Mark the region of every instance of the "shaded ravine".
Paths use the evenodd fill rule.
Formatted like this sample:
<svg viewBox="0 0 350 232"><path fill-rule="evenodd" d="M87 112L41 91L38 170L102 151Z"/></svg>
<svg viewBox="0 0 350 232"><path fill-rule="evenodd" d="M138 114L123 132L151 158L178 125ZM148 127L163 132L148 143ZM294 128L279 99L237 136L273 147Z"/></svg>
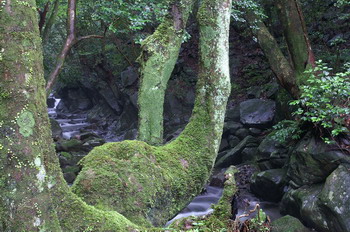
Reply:
<svg viewBox="0 0 350 232"><path fill-rule="evenodd" d="M181 218L192 216L202 216L207 215L213 212L212 205L218 202L223 192L223 188L211 185L204 186L203 192L192 200L182 211L173 218L167 222L165 226L169 225L174 221ZM57 113L56 108L60 101L61 100L53 97L55 103L50 105L54 107L48 108L49 117L56 120L59 124L62 130L62 139L70 139L80 135L81 131L92 125L87 122L87 118L86 115L69 113ZM282 216L279 212L279 205L276 203L263 201L258 198L247 189L240 189L240 193L237 197L238 200L237 217L248 212L254 208L258 203L261 209L269 216L272 221ZM250 217L241 217L240 220L242 222L255 216L255 213L251 213ZM223 179L224 172L220 171L221 174L217 174L217 178Z"/></svg>

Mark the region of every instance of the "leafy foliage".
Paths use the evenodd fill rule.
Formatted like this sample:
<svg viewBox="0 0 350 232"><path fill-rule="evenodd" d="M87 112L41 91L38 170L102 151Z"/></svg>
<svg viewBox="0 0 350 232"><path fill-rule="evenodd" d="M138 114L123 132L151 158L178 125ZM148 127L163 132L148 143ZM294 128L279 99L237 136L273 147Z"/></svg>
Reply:
<svg viewBox="0 0 350 232"><path fill-rule="evenodd" d="M301 86L301 95L300 99L291 102L290 105L299 105L299 108L293 113L302 121L307 122L311 122L314 126L322 131L326 130L330 132L331 136L336 136L342 133L349 132L348 124L346 126L346 118L348 118L350 113L349 102L350 104L350 67L348 63L346 71L333 74L331 74L332 69L327 67L328 66L321 61L317 61L317 66L313 69L306 71L308 78L308 85Z"/></svg>
<svg viewBox="0 0 350 232"><path fill-rule="evenodd" d="M283 120L281 121L273 127L275 129L275 133L273 134L272 138L278 142L283 144L291 140L298 140L303 132L304 131L300 129L300 125L299 122L291 120Z"/></svg>
<svg viewBox="0 0 350 232"><path fill-rule="evenodd" d="M261 1L247 0L243 0L241 1L233 1L231 15L234 20L240 22L246 22L245 18L244 20L244 15L247 11L251 11L255 13L258 17L259 19L263 19L267 17L264 12L263 8L261 6Z"/></svg>

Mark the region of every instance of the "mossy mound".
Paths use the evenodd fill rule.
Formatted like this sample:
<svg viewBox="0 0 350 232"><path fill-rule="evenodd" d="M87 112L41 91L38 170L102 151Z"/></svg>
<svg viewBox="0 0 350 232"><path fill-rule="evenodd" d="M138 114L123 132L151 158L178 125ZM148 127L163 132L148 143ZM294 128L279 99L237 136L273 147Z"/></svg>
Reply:
<svg viewBox="0 0 350 232"><path fill-rule="evenodd" d="M162 147L154 147L140 141L125 141L117 143L110 143L95 148L84 158L80 162L83 168L73 186L72 190L85 201L89 204L93 205L100 209L117 211L138 225L149 226L154 225L159 226L163 225L180 210L185 207L192 198L199 193L209 176L212 164L212 159L203 158L205 153L202 149L194 149L188 146L183 146L184 138L182 137L172 143Z"/></svg>

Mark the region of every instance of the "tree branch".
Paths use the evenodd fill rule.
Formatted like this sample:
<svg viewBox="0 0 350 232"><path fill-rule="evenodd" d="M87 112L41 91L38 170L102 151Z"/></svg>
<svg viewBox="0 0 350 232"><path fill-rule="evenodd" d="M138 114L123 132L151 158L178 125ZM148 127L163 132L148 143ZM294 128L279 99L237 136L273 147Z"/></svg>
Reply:
<svg viewBox="0 0 350 232"><path fill-rule="evenodd" d="M76 38L76 10L77 0L68 0L67 21L67 37L64 45L61 51L56 60L55 68L53 70L50 74L48 80L46 87L46 92L48 96L50 92L54 84L55 84L64 64L66 58L69 52L74 45L81 41L85 39L94 38L104 38L103 36L97 35L89 35Z"/></svg>

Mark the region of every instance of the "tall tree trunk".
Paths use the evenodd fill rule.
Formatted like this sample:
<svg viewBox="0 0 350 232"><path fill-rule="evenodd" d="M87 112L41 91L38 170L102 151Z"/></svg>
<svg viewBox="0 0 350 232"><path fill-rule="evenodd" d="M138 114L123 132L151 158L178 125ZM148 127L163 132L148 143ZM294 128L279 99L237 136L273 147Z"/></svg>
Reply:
<svg viewBox="0 0 350 232"><path fill-rule="evenodd" d="M56 20L59 8L59 0L55 0L51 13L49 17L44 26L43 31L42 29L41 34L42 40L44 44L46 43L50 32L52 27L54 24Z"/></svg>
<svg viewBox="0 0 350 232"><path fill-rule="evenodd" d="M314 56L309 39L304 19L300 5L298 0L277 0L277 7L279 10L279 17L283 27L284 31L284 35L287 43L288 51L289 51L294 69L298 78L302 76L306 68L314 65L315 60ZM299 82L300 80L296 80Z"/></svg>
<svg viewBox="0 0 350 232"><path fill-rule="evenodd" d="M299 86L305 82L303 73L309 66L314 66L315 60L314 56L308 36L303 16L298 0L277 0L276 5L279 10L279 17L284 30L284 36L286 40L291 62L284 56L275 38L271 34L266 26L258 16L251 10L249 8L245 9L246 13L246 18L250 25L254 27L253 32L257 38L261 47L269 61L271 68L275 73L280 84L283 87L290 93L293 98L297 99L300 95Z"/></svg>
<svg viewBox="0 0 350 232"><path fill-rule="evenodd" d="M0 7L0 62L0 174L0 231L135 231L140 228L115 211L100 210L88 205L70 191L62 176L52 142L45 102L46 96L44 85L41 47L34 0L28 0L26 5L14 0L6 0L5 5ZM107 169L109 165L117 172L107 178L114 180L116 174L122 176L118 180L121 185L117 192L113 193L115 184L107 185L103 183L96 190L92 182L100 173L87 172L94 177L85 181L84 186L89 190L112 192L114 204L125 192L127 197L123 203L135 203L130 205L136 214L141 210L149 212L146 220L158 220L157 216L164 206L171 211L166 215L173 215L185 205L194 195L199 193L203 185L207 180L218 150L226 103L230 88L228 72L228 32L231 6L229 0L217 0L213 2L206 0L201 10L201 69L195 108L191 121L177 140L161 148L152 147L142 142L128 141L121 143L111 143L96 149L95 153L101 150L105 152L96 157ZM124 164L125 173L119 173L119 163ZM138 194L133 199L132 192L134 186ZM118 156L118 160L114 163L110 155ZM85 163L92 159L92 153L84 161ZM144 191L148 199L142 203ZM123 153L113 153L119 148ZM211 15L210 21L203 15ZM143 173L136 172L144 167ZM110 209L108 204L104 209ZM161 218L160 221L164 222L165 218Z"/></svg>
<svg viewBox="0 0 350 232"><path fill-rule="evenodd" d="M41 50L41 41L39 37L37 14L34 0L28 0L26 4L22 4L18 1L8 0L0 8L0 31L1 35L0 42L1 61L0 78L0 196L0 231L38 231L44 228L51 231L59 231L60 227L55 209L53 208L49 189L50 183L47 172L45 155L49 152L53 153L51 136L45 103L45 97L42 60Z"/></svg>
<svg viewBox="0 0 350 232"><path fill-rule="evenodd" d="M199 193L209 177L217 154L221 138L227 99L230 91L230 83L228 57L228 40L231 6L231 0L203 0L198 15L198 19L200 26L200 67L195 104L190 122L178 138L165 146L154 147L140 141L125 141L117 143L109 143L96 148L80 161L83 168L72 187L73 191L83 198L86 202L102 209L116 210L135 223L148 226L152 225L162 225L190 202L193 197Z"/></svg>
<svg viewBox="0 0 350 232"><path fill-rule="evenodd" d="M184 1L174 0L171 5L171 9L167 18L158 27L156 31L143 42L141 56L137 59L141 65L140 72L140 83L138 103L139 107L139 131L138 139L153 145L158 145L163 143L163 109L165 93L168 81L174 68L174 66L177 60L184 35L187 22L190 13L192 9L194 0L186 0Z"/></svg>
<svg viewBox="0 0 350 232"><path fill-rule="evenodd" d="M287 59L282 52L275 38L271 34L265 24L251 11L247 11L245 17L248 22L253 28L253 32L257 39L260 46L268 60L272 70L275 74L280 85L287 90L288 93L296 99L299 97L299 88L296 81L296 77L295 72L293 68Z"/></svg>
<svg viewBox="0 0 350 232"><path fill-rule="evenodd" d="M54 149L47 112L45 86L42 61L41 42L39 35L38 24L35 0L29 0L24 4L16 0L7 0L0 7L0 231L73 231L130 231L138 227L116 212L105 212L88 205L71 192L63 178Z"/></svg>

